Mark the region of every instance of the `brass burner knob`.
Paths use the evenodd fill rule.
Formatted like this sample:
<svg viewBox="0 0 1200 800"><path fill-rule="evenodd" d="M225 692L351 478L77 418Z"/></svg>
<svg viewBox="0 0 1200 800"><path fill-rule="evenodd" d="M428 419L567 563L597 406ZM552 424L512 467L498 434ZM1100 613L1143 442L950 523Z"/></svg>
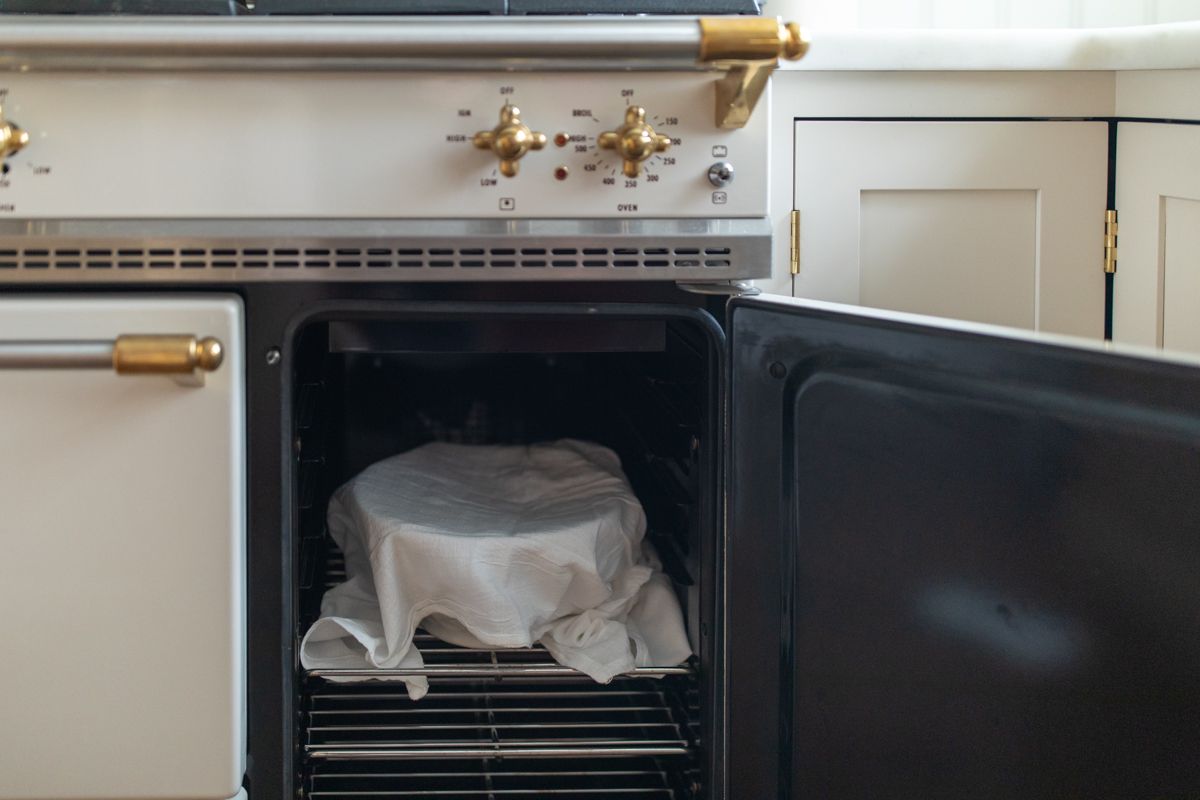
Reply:
<svg viewBox="0 0 1200 800"><path fill-rule="evenodd" d="M640 171L642 163L656 153L663 152L669 148L671 141L669 137L657 134L645 120L646 112L644 108L637 106L632 106L626 111L624 124L615 131L601 133L598 139L599 148L616 150L623 159L623 173L630 178L636 178Z"/></svg>
<svg viewBox="0 0 1200 800"><path fill-rule="evenodd" d="M2 108L0 108L0 159L6 158L16 153L25 147L29 142L29 134L14 123L7 121L4 117Z"/></svg>
<svg viewBox="0 0 1200 800"><path fill-rule="evenodd" d="M492 150L500 160L500 172L507 177L514 177L518 171L518 161L531 150L540 150L547 144L547 137L542 133L532 131L520 118L520 109L507 103L501 110L499 123L493 130L477 132L472 140L476 148Z"/></svg>

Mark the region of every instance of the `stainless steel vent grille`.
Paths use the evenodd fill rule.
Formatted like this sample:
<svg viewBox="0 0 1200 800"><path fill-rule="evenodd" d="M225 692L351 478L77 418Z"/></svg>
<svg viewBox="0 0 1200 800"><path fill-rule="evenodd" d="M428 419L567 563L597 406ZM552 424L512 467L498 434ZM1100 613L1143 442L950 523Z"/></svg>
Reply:
<svg viewBox="0 0 1200 800"><path fill-rule="evenodd" d="M482 269L551 268L617 269L726 268L732 267L732 247L618 247L522 247L462 248L371 247L289 248L104 248L0 249L0 270L223 270L372 269Z"/></svg>
<svg viewBox="0 0 1200 800"><path fill-rule="evenodd" d="M665 221L524 221L505 224L494 221L407 221L373 225L326 222L278 225L226 224L169 225L172 235L153 235L167 223L45 223L28 230L15 223L0 224L0 284L75 282L232 282L292 280L443 281L590 280L681 280L706 281L766 277L770 271L770 234L766 220Z"/></svg>

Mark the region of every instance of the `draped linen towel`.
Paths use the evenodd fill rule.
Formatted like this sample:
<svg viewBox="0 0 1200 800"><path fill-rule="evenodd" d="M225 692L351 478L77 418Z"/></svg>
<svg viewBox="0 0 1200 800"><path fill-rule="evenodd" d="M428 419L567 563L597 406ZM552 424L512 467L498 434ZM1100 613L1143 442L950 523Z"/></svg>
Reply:
<svg viewBox="0 0 1200 800"><path fill-rule="evenodd" d="M345 555L347 581L326 592L319 617L300 644L304 668L420 668L424 662L412 639L418 626L444 641L464 647L513 648L542 643L554 659L603 683L637 666L672 666L691 656L678 601L645 534L646 518L624 475L615 452L577 439L527 446L484 446L432 443L373 464L334 493L328 509L329 532ZM410 697L420 699L429 689L425 677L404 677Z"/></svg>

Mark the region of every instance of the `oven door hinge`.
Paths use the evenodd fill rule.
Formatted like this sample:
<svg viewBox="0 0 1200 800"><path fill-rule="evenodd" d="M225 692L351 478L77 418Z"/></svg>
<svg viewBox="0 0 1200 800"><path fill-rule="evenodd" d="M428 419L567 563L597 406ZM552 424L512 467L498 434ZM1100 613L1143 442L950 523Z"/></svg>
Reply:
<svg viewBox="0 0 1200 800"><path fill-rule="evenodd" d="M1118 236L1118 212L1114 209L1108 209L1105 213L1104 240L1104 273L1113 275L1117 270L1118 250L1117 246Z"/></svg>
<svg viewBox="0 0 1200 800"><path fill-rule="evenodd" d="M799 275L800 259L800 211L793 209L790 213L790 234L789 259L790 275Z"/></svg>
<svg viewBox="0 0 1200 800"><path fill-rule="evenodd" d="M710 296L721 296L730 297L753 296L760 294L762 290L748 281L728 281L726 282L703 282L691 283L677 282L678 288L691 293Z"/></svg>

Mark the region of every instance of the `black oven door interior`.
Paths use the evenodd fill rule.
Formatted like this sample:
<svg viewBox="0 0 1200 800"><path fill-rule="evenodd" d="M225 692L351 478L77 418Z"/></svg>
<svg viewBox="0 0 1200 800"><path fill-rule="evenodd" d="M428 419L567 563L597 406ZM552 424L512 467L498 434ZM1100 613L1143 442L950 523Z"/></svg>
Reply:
<svg viewBox="0 0 1200 800"><path fill-rule="evenodd" d="M977 327L837 307L741 298L731 304L731 424L729 526L730 789L732 797L1022 797L1195 797L1200 790L1200 371L1194 366Z"/></svg>

